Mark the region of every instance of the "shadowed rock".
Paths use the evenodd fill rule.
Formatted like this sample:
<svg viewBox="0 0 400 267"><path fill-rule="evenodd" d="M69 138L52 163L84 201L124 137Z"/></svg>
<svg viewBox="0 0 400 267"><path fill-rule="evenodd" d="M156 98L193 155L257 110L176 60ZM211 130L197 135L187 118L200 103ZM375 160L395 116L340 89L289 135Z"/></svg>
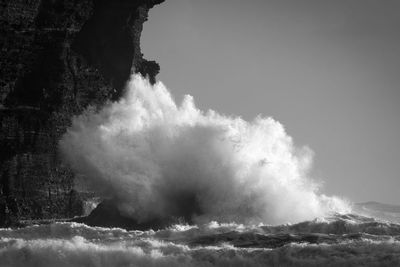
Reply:
<svg viewBox="0 0 400 267"><path fill-rule="evenodd" d="M169 220L164 220L154 219L143 222L139 222L139 221L124 215L120 212L115 201L111 200L104 200L87 216L73 219L72 221L86 224L90 226L109 227L114 227L123 228L129 230L147 230L151 229L156 230L166 227L178 221L173 219Z"/></svg>
<svg viewBox="0 0 400 267"><path fill-rule="evenodd" d="M117 99L131 71L147 76L153 83L159 70L158 64L144 59L140 47L140 39L143 23L147 18L148 10L164 0L31 0L1 1L0 10L0 152L0 226L16 225L18 221L59 219L82 215L82 206L86 196L93 197L93 191L75 187L74 174L68 166L64 164L58 152L58 142L71 123L71 118L80 113L88 106L99 107L111 99Z"/></svg>

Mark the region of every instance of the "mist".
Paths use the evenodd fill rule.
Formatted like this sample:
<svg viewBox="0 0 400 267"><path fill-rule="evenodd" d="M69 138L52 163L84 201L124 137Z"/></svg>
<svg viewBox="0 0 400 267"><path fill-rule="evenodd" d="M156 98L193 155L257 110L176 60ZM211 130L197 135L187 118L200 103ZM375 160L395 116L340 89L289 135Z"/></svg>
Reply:
<svg viewBox="0 0 400 267"><path fill-rule="evenodd" d="M322 195L319 183L310 177L313 153L308 147L295 147L292 138L286 133L282 124L272 118L259 116L250 121L236 117L223 115L213 110L203 111L196 108L193 98L188 95L177 105L167 88L160 81L153 85L139 75L133 75L127 84L125 95L117 102L109 103L100 110L89 108L81 115L74 118L71 126L60 142L60 149L66 160L79 175L89 182L100 195L116 200L120 212L141 222L153 219L181 218L198 223L204 223L212 221L224 222L276 224L306 220L326 216L333 213L348 213L351 209L347 202L337 197Z"/></svg>

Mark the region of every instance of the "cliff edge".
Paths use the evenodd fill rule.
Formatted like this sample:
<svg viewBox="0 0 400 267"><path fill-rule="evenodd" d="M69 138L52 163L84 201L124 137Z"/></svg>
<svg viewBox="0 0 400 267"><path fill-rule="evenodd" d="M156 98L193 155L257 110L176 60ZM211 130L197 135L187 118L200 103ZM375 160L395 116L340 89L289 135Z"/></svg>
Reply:
<svg viewBox="0 0 400 267"><path fill-rule="evenodd" d="M156 62L144 59L140 49L140 37L143 24L147 19L149 9L164 0L0 0L0 174L0 226L9 226L25 220L68 218L83 214L83 203L86 198L92 197L93 192L76 190L74 183L75 178L73 172L61 160L58 151L58 141L71 123L72 116L80 113L89 105L100 108L107 100L120 98L125 83L132 71L148 76L151 82L155 82L155 77L160 69Z"/></svg>

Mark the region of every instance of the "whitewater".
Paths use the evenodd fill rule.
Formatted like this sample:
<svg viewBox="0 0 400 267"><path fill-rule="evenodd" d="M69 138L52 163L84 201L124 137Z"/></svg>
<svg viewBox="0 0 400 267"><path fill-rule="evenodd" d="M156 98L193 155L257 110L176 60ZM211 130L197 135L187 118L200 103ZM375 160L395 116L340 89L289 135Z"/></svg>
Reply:
<svg viewBox="0 0 400 267"><path fill-rule="evenodd" d="M240 224L221 224L214 222L199 226L176 225L157 231L128 231L117 228L108 228L90 227L83 224L71 223L56 223L44 225L37 225L19 229L0 229L0 266L149 266L400 266L400 225L377 221L370 218L353 215L339 215L331 218L319 219L300 223L274 226L251 226Z"/></svg>
<svg viewBox="0 0 400 267"><path fill-rule="evenodd" d="M296 147L281 123L271 118L260 116L249 122L238 117L222 115L213 110L203 111L197 108L192 97L187 95L178 106L167 88L160 81L153 85L139 75L133 75L127 85L124 96L118 101L108 103L102 108L89 107L83 114L74 118L71 126L60 142L60 153L80 179L84 180L103 199L111 199L119 213L140 223L159 221L165 222L167 226L161 228L151 227L145 231L95 227L75 222L50 222L18 228L0 229L0 266L227 266L400 266L400 209L382 207L376 204L357 206L342 198L323 194L320 182L311 177L313 152L308 147Z"/></svg>
<svg viewBox="0 0 400 267"><path fill-rule="evenodd" d="M312 151L306 147L295 147L292 138L286 133L282 124L272 118L259 116L250 122L237 117L224 116L212 110L205 112L197 108L191 96L185 96L181 104L177 105L168 89L160 81L153 86L139 75L134 75L127 84L125 96L118 102L110 103L100 110L89 109L83 114L75 118L71 126L60 142L61 151L76 173L80 174L102 195L115 200L121 212L140 221L178 217L197 223L206 223L211 221L245 223L263 223L276 224L311 219L328 215L332 213L345 213L351 210L347 202L337 197L329 197L319 192L319 183L308 176L312 161Z"/></svg>

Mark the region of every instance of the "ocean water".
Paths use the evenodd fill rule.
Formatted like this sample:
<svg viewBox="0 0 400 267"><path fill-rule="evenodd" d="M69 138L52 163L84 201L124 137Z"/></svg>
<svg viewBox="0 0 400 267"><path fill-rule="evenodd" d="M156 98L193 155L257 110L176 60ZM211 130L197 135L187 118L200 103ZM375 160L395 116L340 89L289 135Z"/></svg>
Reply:
<svg viewBox="0 0 400 267"><path fill-rule="evenodd" d="M59 267L74 266L323 266L400 266L400 209L396 206L390 206L372 202L354 205L342 198L323 194L319 182L313 178L311 172L313 153L310 148L296 146L282 124L270 117L259 116L250 122L238 117L224 115L212 110L203 111L197 108L192 96L186 96L178 105L169 90L160 82L153 84L135 74L127 84L125 96L116 102L110 103L99 109L89 107L83 114L74 118L71 126L60 142L60 150L65 161L100 197L113 199L120 213L139 222L164 221L169 218L182 218L193 225L174 225L161 230L137 231L91 227L76 223L57 223L36 225L18 229L0 229L0 267L17 266ZM87 203L84 208L87 215L96 205L100 199Z"/></svg>
<svg viewBox="0 0 400 267"><path fill-rule="evenodd" d="M90 227L83 224L73 223L56 223L41 225L36 225L18 229L0 229L0 266L44 266L202 266L400 266L400 224L358 215L339 215L293 224L287 224L271 226L265 225L221 224L214 222L201 225L176 225L157 231L128 231L117 228Z"/></svg>

